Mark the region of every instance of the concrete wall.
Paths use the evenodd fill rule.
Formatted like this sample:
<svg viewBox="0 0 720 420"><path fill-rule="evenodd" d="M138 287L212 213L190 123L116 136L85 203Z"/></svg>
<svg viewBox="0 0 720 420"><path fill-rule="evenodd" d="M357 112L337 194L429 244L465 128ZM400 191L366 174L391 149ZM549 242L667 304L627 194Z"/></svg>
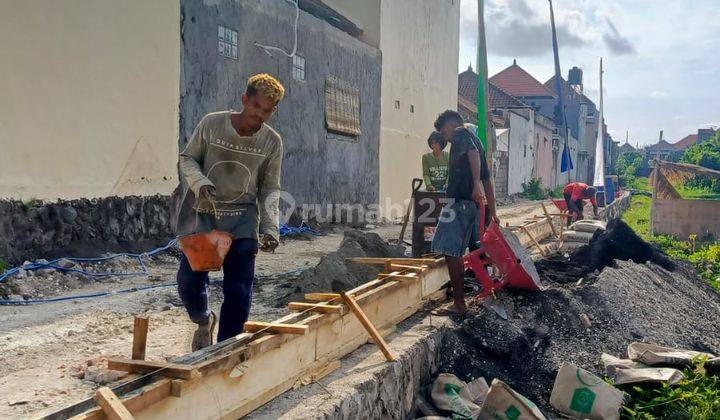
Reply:
<svg viewBox="0 0 720 420"><path fill-rule="evenodd" d="M553 188L556 186L555 181L555 177L553 161L552 144L552 131L553 125L552 121L537 113L534 114L534 143L535 141L534 152L535 157L534 166L534 176L541 179L545 188Z"/></svg>
<svg viewBox="0 0 720 420"><path fill-rule="evenodd" d="M350 20L364 32L360 37L361 40L375 47L379 47L381 34L381 0L323 0L324 3L340 13Z"/></svg>
<svg viewBox="0 0 720 420"><path fill-rule="evenodd" d="M169 193L177 182L176 172L179 62L179 5L177 1L109 0L40 0L24 1L2 0L0 4L0 54L2 61L0 68L0 197L49 199L116 195Z"/></svg>
<svg viewBox="0 0 720 420"><path fill-rule="evenodd" d="M421 155L429 151L426 140L433 129L433 123L438 114L446 109L457 109L457 77L459 42L459 1L433 0L383 0L381 4L381 35L380 46L383 55L382 78L382 103L380 157L380 203L382 209L387 202L402 203L411 196L411 179L421 176ZM401 211L383 215L392 218L399 218ZM395 102L399 100L399 109L395 108Z"/></svg>
<svg viewBox="0 0 720 420"><path fill-rule="evenodd" d="M506 111L506 117L508 122L509 132L508 175L508 194L517 194L523 191L522 184L529 181L533 177L534 159L534 112L531 110L520 110L518 111Z"/></svg>
<svg viewBox="0 0 720 420"><path fill-rule="evenodd" d="M241 99L248 77L259 72L268 72L278 77L286 89L286 95L277 112L268 123L283 136L284 156L281 182L283 190L290 192L299 204L355 203L369 204L378 202L378 149L380 125L380 86L381 52L301 10L298 31L298 54L306 58L306 81L293 80L292 59L275 52L273 58L256 46L255 42L292 49L295 10L292 4L282 1L246 0L241 2L230 0L210 1L182 0L181 109L181 147L203 115L212 111L241 108ZM325 127L325 79L333 75L360 89L360 111L362 135L356 138L329 135ZM232 60L218 55L218 24L238 31L238 60Z"/></svg>
<svg viewBox="0 0 720 420"><path fill-rule="evenodd" d="M654 234L674 235L681 239L686 240L690 234L695 234L700 238L711 236L715 238L720 238L720 200L690 200L678 199L676 200L653 200L651 211L651 228Z"/></svg>

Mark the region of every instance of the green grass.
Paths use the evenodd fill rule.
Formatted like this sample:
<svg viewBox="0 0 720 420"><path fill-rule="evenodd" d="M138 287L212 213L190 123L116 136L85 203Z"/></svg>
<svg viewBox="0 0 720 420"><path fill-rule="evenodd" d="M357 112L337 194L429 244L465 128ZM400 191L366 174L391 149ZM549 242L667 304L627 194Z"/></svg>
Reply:
<svg viewBox="0 0 720 420"><path fill-rule="evenodd" d="M630 185L628 188L643 192L652 193L652 186L649 185L648 178L638 177L633 179Z"/></svg>
<svg viewBox="0 0 720 420"><path fill-rule="evenodd" d="M644 388L637 386L632 387L629 391L631 397L628 405L624 407L624 417L635 420L670 419L688 420L693 419L717 419L720 412L720 377L707 374L704 365L704 360L697 360L694 366L686 368L683 372L685 379L673 386L664 385L660 387L652 387Z"/></svg>
<svg viewBox="0 0 720 420"><path fill-rule="evenodd" d="M622 219L644 240L654 243L669 255L675 258L691 262L700 276L716 289L720 291L720 243L714 242L697 242L694 237L689 241L681 241L674 237L666 235L651 235L650 230L650 217L651 197L635 195L631 199L630 208L622 215Z"/></svg>
<svg viewBox="0 0 720 420"><path fill-rule="evenodd" d="M675 187L676 189L683 199L713 200L720 200L720 192L716 192L708 189L693 188L682 185Z"/></svg>

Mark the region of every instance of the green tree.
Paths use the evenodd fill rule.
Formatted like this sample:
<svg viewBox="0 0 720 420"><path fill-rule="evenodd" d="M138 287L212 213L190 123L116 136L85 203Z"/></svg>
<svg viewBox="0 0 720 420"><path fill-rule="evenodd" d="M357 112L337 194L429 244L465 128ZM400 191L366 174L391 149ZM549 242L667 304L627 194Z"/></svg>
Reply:
<svg viewBox="0 0 720 420"><path fill-rule="evenodd" d="M712 139L699 144L695 144L686 149L681 159L681 162L693 164L716 170L720 170L720 131L718 131Z"/></svg>
<svg viewBox="0 0 720 420"><path fill-rule="evenodd" d="M633 184L634 179L638 174L638 170L643 166L643 158L641 154L636 151L621 153L618 157L616 164L617 173L619 177L621 184L626 187Z"/></svg>

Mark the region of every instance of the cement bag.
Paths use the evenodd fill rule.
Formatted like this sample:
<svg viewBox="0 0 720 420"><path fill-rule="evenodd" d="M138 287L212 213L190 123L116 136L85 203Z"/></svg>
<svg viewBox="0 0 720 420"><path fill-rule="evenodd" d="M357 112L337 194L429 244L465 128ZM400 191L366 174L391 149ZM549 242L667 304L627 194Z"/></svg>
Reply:
<svg viewBox="0 0 720 420"><path fill-rule="evenodd" d="M476 419L480 410L479 406L473 402L473 397L470 392L466 383L458 379L455 375L447 373L443 373L438 376L433 385L431 396L434 405L439 409L452 412L453 418L466 419Z"/></svg>
<svg viewBox="0 0 720 420"><path fill-rule="evenodd" d="M598 220L583 219L573 223L570 227L570 231L571 230L578 232L594 233L594 232L599 229L606 230L606 222Z"/></svg>
<svg viewBox="0 0 720 420"><path fill-rule="evenodd" d="M694 357L708 357L706 364L714 366L720 366L720 357L707 353L699 352L691 350L669 348L653 344L635 342L628 346L628 355L630 359L653 366L661 364L668 365L681 366L690 365Z"/></svg>
<svg viewBox="0 0 720 420"><path fill-rule="evenodd" d="M483 420L546 420L546 418L540 411L534 403L515 391L506 384L498 379L494 379L484 402L478 419Z"/></svg>
<svg viewBox="0 0 720 420"><path fill-rule="evenodd" d="M670 385L674 385L684 379L684 375L678 369L670 368L631 368L629 369L621 369L617 370L612 378L616 385L643 383L666 383Z"/></svg>
<svg viewBox="0 0 720 420"><path fill-rule="evenodd" d="M593 233L584 232L580 232L572 230L567 230L562 233L561 238L564 242L579 242L584 244L588 244L593 237Z"/></svg>
<svg viewBox="0 0 720 420"><path fill-rule="evenodd" d="M621 359L603 352L601 356L601 361L605 369L605 374L609 377L614 378L617 371L621 369L633 369L644 368L649 367L642 363L638 362L628 359Z"/></svg>
<svg viewBox="0 0 720 420"><path fill-rule="evenodd" d="M557 410L574 418L597 420L616 420L620 418L620 410L624 401L624 393L610 385L598 377L569 363L564 363L558 372L550 398L551 405Z"/></svg>

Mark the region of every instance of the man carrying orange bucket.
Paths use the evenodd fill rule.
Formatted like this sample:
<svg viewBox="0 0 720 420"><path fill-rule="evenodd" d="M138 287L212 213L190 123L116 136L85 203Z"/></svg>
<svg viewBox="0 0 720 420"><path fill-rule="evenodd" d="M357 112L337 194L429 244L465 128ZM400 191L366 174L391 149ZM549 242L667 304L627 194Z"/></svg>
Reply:
<svg viewBox="0 0 720 420"><path fill-rule="evenodd" d="M281 136L264 123L275 111L284 94L284 87L269 74L258 74L250 78L242 98L243 111L224 111L207 114L196 127L186 147L179 155L179 167L182 188L177 219L177 233L183 251L177 277L179 294L192 321L198 324L192 343L192 351L211 345L216 316L209 308L208 295L208 271L222 267L224 300L220 312L218 341L222 341L243 332L251 307L256 250L273 251L278 244L280 174L283 149Z"/></svg>

